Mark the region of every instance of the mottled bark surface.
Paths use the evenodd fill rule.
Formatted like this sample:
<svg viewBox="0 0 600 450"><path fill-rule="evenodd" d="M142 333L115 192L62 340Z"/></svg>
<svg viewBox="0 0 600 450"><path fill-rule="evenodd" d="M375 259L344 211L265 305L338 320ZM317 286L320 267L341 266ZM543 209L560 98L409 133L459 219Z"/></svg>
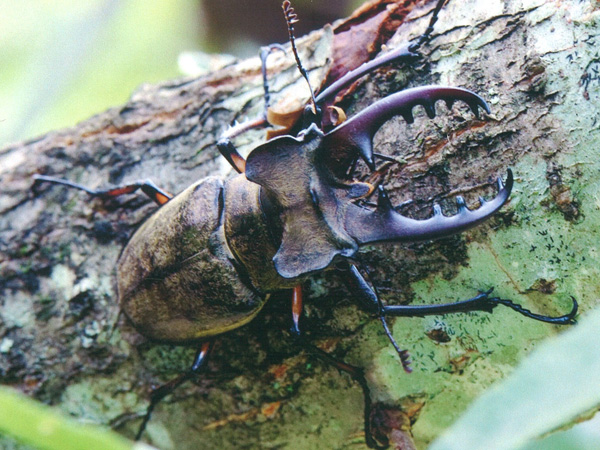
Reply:
<svg viewBox="0 0 600 450"><path fill-rule="evenodd" d="M395 205L413 199L402 212L420 218L430 216L432 201L440 201L447 213L456 210L452 198L460 193L474 206L478 196L494 194L494 179L512 168L517 180L509 205L486 224L466 234L435 243L367 248L362 253L387 303L429 303L464 299L493 286L498 294L544 314L562 314L570 308L570 294L579 300L584 315L600 298L600 265L598 259L600 111L599 3L592 1L527 0L451 1L442 12L432 41L423 48L424 57L411 67L387 67L361 81L340 105L350 114L399 89L428 84L454 85L471 89L489 101L493 114L478 121L458 105L449 113L440 102L437 119L429 121L421 110L415 125L408 126L400 119L392 121L376 136L376 150L406 162L394 165L385 182ZM143 339L119 316L115 287L114 263L131 233L156 207L141 194L104 202L62 187L44 186L32 194L32 173L46 173L96 187L147 177L173 193L209 174L228 174L213 144L228 123L258 116L263 105L258 59L239 63L203 77L142 87L128 102L73 127L0 150L0 381L85 420L109 425L131 437L146 406L150 387L173 377L189 365L195 350L154 344ZM157 408L144 438L162 449L233 448L363 448L361 389L346 376L297 350L289 337L289 292L283 292L249 325L219 339L206 375L184 386ZM393 320L393 335L413 356L414 374L406 375L379 324L353 304L342 279L330 272L306 283L306 334L320 347L353 364L364 367L375 398L384 405L398 427L410 432L418 448L422 448L450 424L473 399L504 375L539 341L559 331L557 327L534 322L499 307L495 313ZM304 58L315 84L324 78L331 47L331 35L319 32L305 43ZM276 53L270 62L274 76L271 83L278 98L295 96L300 83L292 60ZM410 10L406 22L386 45L393 47L420 34L427 24L431 3ZM245 134L237 143L247 150L264 138L264 130ZM395 431L396 440L406 442L408 435ZM388 28L378 26L376 34L392 34ZM399 21L400 15L390 14L383 19Z"/></svg>

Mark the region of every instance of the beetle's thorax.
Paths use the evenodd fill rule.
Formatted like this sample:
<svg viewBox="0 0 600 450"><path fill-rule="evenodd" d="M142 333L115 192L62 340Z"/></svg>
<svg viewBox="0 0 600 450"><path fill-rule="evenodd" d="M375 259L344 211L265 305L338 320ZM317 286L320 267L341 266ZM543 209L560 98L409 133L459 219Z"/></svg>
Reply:
<svg viewBox="0 0 600 450"><path fill-rule="evenodd" d="M249 156L246 166L246 178L260 185L262 190L263 212L269 203L267 218L279 222L270 228L280 230L279 242L272 260L277 273L287 280L297 278L328 268L336 256L350 257L358 250L358 243L345 231L344 224L348 195L348 188L332 174L324 160L326 153L323 147L323 134L316 126L311 126L297 138L285 136L271 140L255 149Z"/></svg>
<svg viewBox="0 0 600 450"><path fill-rule="evenodd" d="M262 292L268 292L288 287L293 287L299 280L287 280L277 273L273 262L273 258L277 251L281 240L279 218L275 216L270 217L262 210L260 196L261 187L255 183L248 181L245 175L241 174L236 177L226 181L224 202L223 225L228 247L240 265L240 269L255 288Z"/></svg>

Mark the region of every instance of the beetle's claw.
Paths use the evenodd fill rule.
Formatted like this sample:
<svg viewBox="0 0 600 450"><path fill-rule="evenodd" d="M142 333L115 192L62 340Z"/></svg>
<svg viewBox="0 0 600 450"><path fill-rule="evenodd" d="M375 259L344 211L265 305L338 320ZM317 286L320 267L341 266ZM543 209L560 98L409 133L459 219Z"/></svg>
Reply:
<svg viewBox="0 0 600 450"><path fill-rule="evenodd" d="M411 369L410 364L413 362L410 358L410 354L408 350L404 350L400 353L400 357L403 368L406 373L411 373L412 371L412 367Z"/></svg>
<svg viewBox="0 0 600 450"><path fill-rule="evenodd" d="M400 348L393 336L390 330L386 319L384 315L380 315L379 317L382 324L385 332L392 345L396 351L401 361L402 366L406 373L411 373L413 369L409 366L412 362L410 358L410 354L408 350Z"/></svg>
<svg viewBox="0 0 600 450"><path fill-rule="evenodd" d="M413 110L415 106L420 105L424 108L428 117L432 119L436 116L435 103L439 100L443 100L449 108L458 100L466 103L475 116L479 118L479 107L489 114L490 110L486 102L478 95L465 89L460 88L433 86L426 86L404 90L386 97L371 105L325 135L326 145L337 152L353 153L360 156L372 171L374 169L372 141L375 134L382 125L394 116L402 116L407 123L412 124L414 120Z"/></svg>
<svg viewBox="0 0 600 450"><path fill-rule="evenodd" d="M436 239L464 231L482 222L499 210L508 199L513 185L513 177L512 172L509 168L505 184L498 178L499 193L490 201L481 200L480 207L472 210L467 207L463 198L458 196L456 200L458 209L457 215L445 216L437 202L433 206L433 214L429 219L421 220L412 219L399 214L393 206L384 188L379 185L378 192L378 199L376 208L371 210L354 205L350 206L346 215L346 230L361 245L368 243L387 241L415 241Z"/></svg>

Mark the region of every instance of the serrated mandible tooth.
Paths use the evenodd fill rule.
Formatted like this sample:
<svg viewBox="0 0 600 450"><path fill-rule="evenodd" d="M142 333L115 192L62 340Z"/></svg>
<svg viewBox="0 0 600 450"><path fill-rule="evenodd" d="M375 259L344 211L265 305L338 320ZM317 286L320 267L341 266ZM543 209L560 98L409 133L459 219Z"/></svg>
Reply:
<svg viewBox="0 0 600 450"><path fill-rule="evenodd" d="M461 212L467 209L465 201L463 197L461 196L456 196L456 202L458 209L459 212Z"/></svg>
<svg viewBox="0 0 600 450"><path fill-rule="evenodd" d="M480 106L479 103L472 101L468 101L467 104L473 113L476 118L478 119L480 118L479 111L478 107Z"/></svg>
<svg viewBox="0 0 600 450"><path fill-rule="evenodd" d="M435 118L435 106L434 102L425 102L423 105L426 112L427 116L431 119Z"/></svg>
<svg viewBox="0 0 600 450"><path fill-rule="evenodd" d="M434 216L439 216L443 215L442 212L441 206L439 204L435 203L433 205L433 210Z"/></svg>
<svg viewBox="0 0 600 450"><path fill-rule="evenodd" d="M382 211L388 211L393 209L393 207L387 193L383 187L384 186L379 186L378 191L377 208Z"/></svg>
<svg viewBox="0 0 600 450"><path fill-rule="evenodd" d="M374 171L376 167L372 156L367 153L361 150L360 155L360 156L371 171Z"/></svg>

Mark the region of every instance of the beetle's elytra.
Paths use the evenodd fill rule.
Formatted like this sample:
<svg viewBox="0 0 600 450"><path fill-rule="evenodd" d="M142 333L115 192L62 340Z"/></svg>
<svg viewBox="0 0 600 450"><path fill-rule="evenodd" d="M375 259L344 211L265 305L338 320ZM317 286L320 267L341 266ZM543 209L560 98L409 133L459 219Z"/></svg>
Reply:
<svg viewBox="0 0 600 450"><path fill-rule="evenodd" d="M313 98L305 112L298 132L274 138L257 146L245 160L235 149L232 139L250 127L243 124L229 129L216 146L239 174L226 180L211 177L198 181L174 198L147 180L105 190L94 190L63 180L43 175L36 176L36 182L54 182L84 190L93 196L112 197L141 189L161 206L134 234L120 256L117 267L118 291L122 310L141 333L154 340L177 344L196 344L200 349L191 369L166 387L155 391L139 433L139 438L155 404L176 386L198 372L205 364L213 338L247 323L256 316L272 293L284 289L293 289L292 309L293 335L301 336L298 324L302 305L301 282L316 272L338 268L346 272L353 294L381 320L407 371L410 363L407 351L400 349L387 330L386 316L418 316L480 310L489 312L500 303L530 318L556 324L571 324L577 311L576 302L570 313L559 317L537 315L508 300L492 297L488 291L468 300L442 305L383 305L356 256L361 246L379 242L400 242L435 239L461 232L484 221L500 209L509 197L514 181L509 168L504 182L498 179L498 194L489 201L482 200L479 208L470 211L461 197L457 197L458 213L452 217L444 216L436 204L429 220L415 220L399 214L390 202L376 169L386 158L373 152L373 138L378 129L393 116L401 116L410 124L413 120L412 110L420 104L432 120L436 114L435 105L440 99L450 107L456 102L464 102L476 116L480 109L489 112L487 103L474 92L454 87L430 86L408 89L383 98L337 126L327 128L322 125L322 106L342 89L377 67L395 60L409 62L416 57L419 47L426 42L445 0L438 0L429 27L423 36L348 73ZM372 428L369 388L360 370L346 364L333 362L339 368L349 373L360 383L365 395L365 438L370 447L384 447L388 442ZM305 75L296 52L292 29L296 17L288 1L284 1L283 6L290 33L290 42L300 70ZM377 175L369 182L354 179L354 167L360 158ZM266 115L249 126L267 126ZM269 51L280 46L271 46L262 54L264 68ZM332 360L318 350L311 349L319 356Z"/></svg>

